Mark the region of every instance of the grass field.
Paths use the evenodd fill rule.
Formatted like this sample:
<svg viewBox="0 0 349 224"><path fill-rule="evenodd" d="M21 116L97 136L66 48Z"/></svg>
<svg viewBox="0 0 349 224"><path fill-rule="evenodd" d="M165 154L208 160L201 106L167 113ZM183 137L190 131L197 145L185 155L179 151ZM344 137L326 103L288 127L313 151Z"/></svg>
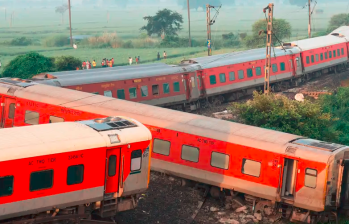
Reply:
<svg viewBox="0 0 349 224"><path fill-rule="evenodd" d="M74 50L67 47L60 47L50 48L42 47L40 43L46 38L55 35L64 35L69 36L68 23L68 12L64 16L64 23L61 25L61 15L56 13L54 8L33 8L21 5L21 7L6 7L6 21L5 17L5 8L0 8L0 59L3 66L16 56L32 51L37 51L47 56L53 56L70 55L78 57L82 60L96 60L99 64L102 58L114 58L117 64L126 64L128 57L140 56L142 61L147 61L155 60L157 52L167 51L169 57L176 56L168 61L176 62L183 58L203 56L205 48L152 49L95 49L81 48ZM145 24L142 16L153 15L157 11L166 7L181 13L184 20L183 29L178 35L183 36L188 36L187 11L176 5L163 5L140 6L133 5L125 9L120 9L116 7L93 7L77 5L73 5L72 14L73 35L99 35L106 32L115 33L123 40L138 38L141 33L138 29ZM262 9L264 5L223 7L215 23L212 27L212 40L221 38L221 34L230 32L239 33L250 32L251 26L256 20L265 18ZM275 18L284 18L292 24L292 39L296 39L307 35L307 9L295 6L275 4ZM313 14L313 28L315 32L326 29L330 17L335 14L348 12L348 3L321 4L319 0L316 9L324 9L324 14ZM202 10L191 10L191 30L192 38L200 39L204 41L206 37L206 12ZM10 47L6 43L16 37L28 37L34 40L37 46L19 47ZM12 27L10 27L10 17L12 13ZM226 52L232 49L222 49ZM107 19L109 13L109 22Z"/></svg>

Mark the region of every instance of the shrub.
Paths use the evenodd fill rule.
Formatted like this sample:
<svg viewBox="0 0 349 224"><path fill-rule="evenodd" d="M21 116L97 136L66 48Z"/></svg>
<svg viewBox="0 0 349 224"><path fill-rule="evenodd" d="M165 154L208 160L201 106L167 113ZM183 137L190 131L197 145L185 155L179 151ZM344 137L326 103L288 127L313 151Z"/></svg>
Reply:
<svg viewBox="0 0 349 224"><path fill-rule="evenodd" d="M49 58L35 52L32 52L27 54L18 56L14 59L8 64L4 67L3 76L4 77L13 77L25 79L32 78L32 76L45 72L49 72L54 70L54 60L53 58Z"/></svg>
<svg viewBox="0 0 349 224"><path fill-rule="evenodd" d="M161 41L160 46L163 47L169 47L173 48L180 47L188 47L189 43L189 39L185 38L181 38L177 36L170 36L168 35Z"/></svg>
<svg viewBox="0 0 349 224"><path fill-rule="evenodd" d="M146 48L157 47L159 46L159 42L158 40L153 38L147 37L148 38L143 38L134 40L132 41L134 49L135 48Z"/></svg>
<svg viewBox="0 0 349 224"><path fill-rule="evenodd" d="M130 40L128 41L123 43L122 46L124 48L133 48L134 47L132 41Z"/></svg>
<svg viewBox="0 0 349 224"><path fill-rule="evenodd" d="M331 17L329 24L328 31L331 32L341 26L345 26L349 25L349 14L341 13L343 14L337 14Z"/></svg>
<svg viewBox="0 0 349 224"><path fill-rule="evenodd" d="M227 34L222 34L223 44L224 47L236 47L240 46L240 42L239 37L238 35L235 35L231 32Z"/></svg>
<svg viewBox="0 0 349 224"><path fill-rule="evenodd" d="M60 71L65 71L74 70L78 67L81 67L82 61L79 59L72 56L60 56L62 57L57 57L55 60L55 65L57 70Z"/></svg>
<svg viewBox="0 0 349 224"><path fill-rule="evenodd" d="M118 37L116 33L105 33L101 36L97 36L88 38L87 43L87 45L91 47L106 48L117 48L121 47L123 43Z"/></svg>
<svg viewBox="0 0 349 224"><path fill-rule="evenodd" d="M51 36L46 38L43 42L43 46L46 47L60 47L65 46L70 44L70 41L68 37L63 35L59 35L55 36Z"/></svg>
<svg viewBox="0 0 349 224"><path fill-rule="evenodd" d="M9 43L13 46L27 46L33 44L33 43L32 39L25 37L20 37L16 38L12 39L13 40Z"/></svg>

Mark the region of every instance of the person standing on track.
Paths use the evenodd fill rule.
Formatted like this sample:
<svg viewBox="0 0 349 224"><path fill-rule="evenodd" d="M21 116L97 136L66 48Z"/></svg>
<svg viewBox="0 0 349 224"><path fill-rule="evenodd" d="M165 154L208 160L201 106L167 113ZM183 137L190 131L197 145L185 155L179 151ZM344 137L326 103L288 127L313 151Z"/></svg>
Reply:
<svg viewBox="0 0 349 224"><path fill-rule="evenodd" d="M112 63L112 67L114 64L114 58L111 59Z"/></svg>

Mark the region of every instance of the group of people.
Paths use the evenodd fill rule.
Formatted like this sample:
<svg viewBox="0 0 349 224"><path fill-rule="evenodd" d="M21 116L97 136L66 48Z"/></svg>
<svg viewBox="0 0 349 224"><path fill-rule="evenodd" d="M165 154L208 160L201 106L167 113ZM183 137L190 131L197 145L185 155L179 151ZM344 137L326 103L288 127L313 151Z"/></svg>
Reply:
<svg viewBox="0 0 349 224"><path fill-rule="evenodd" d="M92 67L95 68L96 67L96 63L94 59L92 62L92 63L89 61L83 61L82 65L82 69L91 69Z"/></svg>
<svg viewBox="0 0 349 224"><path fill-rule="evenodd" d="M138 64L140 63L140 56L136 57L138 56L135 56L135 63ZM131 57L129 57L129 63L131 66L133 62L133 58Z"/></svg>
<svg viewBox="0 0 349 224"><path fill-rule="evenodd" d="M165 50L163 53L163 58L166 59L167 59L167 54ZM157 56L157 60L160 60L160 53L158 52Z"/></svg>
<svg viewBox="0 0 349 224"><path fill-rule="evenodd" d="M114 58L107 60L109 59L104 58L101 63L101 66L104 67L113 67L114 63Z"/></svg>

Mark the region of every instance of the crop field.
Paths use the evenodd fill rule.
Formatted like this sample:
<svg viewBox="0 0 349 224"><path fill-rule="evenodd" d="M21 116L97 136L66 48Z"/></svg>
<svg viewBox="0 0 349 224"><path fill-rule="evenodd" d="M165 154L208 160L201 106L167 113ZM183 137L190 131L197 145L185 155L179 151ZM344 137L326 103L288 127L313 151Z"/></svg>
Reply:
<svg viewBox="0 0 349 224"><path fill-rule="evenodd" d="M66 47L43 47L42 42L45 38L57 35L64 35L69 36L68 12L64 13L62 25L62 15L55 13L55 7L39 8L34 8L27 6L5 8L0 6L0 59L3 66L16 56L32 51L37 51L47 56L53 56L70 55L78 57L82 60L96 60L99 64L102 58L114 58L117 64L126 64L129 57L140 56L143 62L156 61L156 54L165 50L170 58L169 61L177 62L184 58L199 56L204 56L205 47L185 48L136 48L128 49L118 48L114 49L80 48L76 50ZM73 4L72 11L72 19L73 35L101 35L105 33L114 33L124 41L138 39L142 33L139 29L145 24L143 17L149 15L154 15L157 11L167 7L182 14L184 20L183 29L178 35L188 37L188 26L187 11L175 4L142 6L132 5L126 8L109 7L103 6L93 7ZM212 41L221 38L222 34L231 32L236 33L250 33L251 25L257 20L266 18L262 10L265 5L252 5L248 6L222 7L215 23L212 27ZM308 19L307 8L276 3L274 17L286 19L292 25L292 35L289 39L295 39L306 36ZM323 31L327 28L328 22L332 15L340 13L348 13L348 3L321 4L321 0L319 0L313 15L313 32ZM191 30L192 38L202 41L206 40L206 11L202 9L191 10ZM7 43L17 37L24 37L31 38L34 42L32 46L18 47L12 47ZM222 49L213 53L229 52L233 49ZM319 9L324 10L320 15L315 11Z"/></svg>

